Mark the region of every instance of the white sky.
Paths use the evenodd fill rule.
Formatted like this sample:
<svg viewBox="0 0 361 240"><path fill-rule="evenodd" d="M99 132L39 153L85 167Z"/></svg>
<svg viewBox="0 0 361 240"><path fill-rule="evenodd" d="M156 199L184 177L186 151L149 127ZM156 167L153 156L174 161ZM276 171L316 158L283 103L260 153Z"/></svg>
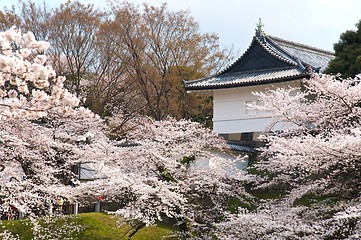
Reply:
<svg viewBox="0 0 361 240"><path fill-rule="evenodd" d="M242 54L249 45L255 32L255 28L259 18L261 18L264 25L264 30L267 34L280 37L289 40L309 45L327 50L333 50L333 43L337 42L341 33L347 30L352 30L356 29L355 25L361 18L361 0L130 0L128 1L139 5L144 2L158 6L162 3L167 2L170 10L189 10L191 14L199 24L202 32L214 32L218 34L222 45L228 47L234 45L236 51L239 50ZM79 0L83 3L91 3L100 8L106 7L105 0ZM0 8L7 7L17 3L17 0L0 0ZM56 6L67 0L45 0L51 6ZM36 2L42 2L42 0L33 0Z"/></svg>

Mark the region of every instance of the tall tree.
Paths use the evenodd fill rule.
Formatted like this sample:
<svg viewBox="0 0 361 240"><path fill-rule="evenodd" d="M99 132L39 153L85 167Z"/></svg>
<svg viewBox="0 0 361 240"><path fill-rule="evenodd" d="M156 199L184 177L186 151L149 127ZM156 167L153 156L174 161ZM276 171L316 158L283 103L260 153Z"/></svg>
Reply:
<svg viewBox="0 0 361 240"><path fill-rule="evenodd" d="M14 26L18 27L24 31L28 31L32 32L37 40L48 40L50 27L48 26L50 18L52 17L52 8L48 7L45 1L41 3L36 3L30 0L26 1L19 0L17 6L13 5L11 9L4 8L3 11L0 11L0 23L2 26L2 30L6 30Z"/></svg>
<svg viewBox="0 0 361 240"><path fill-rule="evenodd" d="M352 30L348 30L340 35L340 40L334 44L335 58L331 60L328 67L325 72L328 73L336 74L340 73L343 78L354 77L361 72L361 19L356 25L357 29L356 31Z"/></svg>
<svg viewBox="0 0 361 240"><path fill-rule="evenodd" d="M156 7L144 4L142 9L138 6L133 5L129 3L119 3L112 5L114 20L110 22L111 30L115 32L114 42L120 45L122 50L117 55L122 63L126 63L126 67L128 76L128 81L135 84L136 88L134 90L139 92L145 106L146 106L145 113L158 120L164 118L172 113L180 118L191 114L188 113L176 113L180 110L185 110L185 107L180 107L184 102L185 93L181 95L179 91L184 91L179 87L181 83L181 78L186 75L194 77L207 75L220 69L229 56L227 51L219 47L217 35L200 33L198 25L186 10L177 12L169 11L166 4Z"/></svg>
<svg viewBox="0 0 361 240"><path fill-rule="evenodd" d="M93 5L84 5L77 1L62 4L57 8L54 9L54 13L49 23L48 27L50 28L49 39L53 46L52 51L50 54L56 71L60 74L67 77L67 88L72 92L78 96L81 96L84 84L82 84L82 81L89 72L93 71L92 65L96 60L96 55L95 51L96 47L96 34L103 15L105 14L93 8Z"/></svg>
<svg viewBox="0 0 361 240"><path fill-rule="evenodd" d="M53 9L47 6L45 0L41 3L37 4L29 0L26 2L19 1L19 14L18 14L21 19L22 23L18 26L25 31L29 31L33 33L37 40L44 40L49 41L49 35L51 28L49 25L49 21L53 14Z"/></svg>
<svg viewBox="0 0 361 240"><path fill-rule="evenodd" d="M126 63L122 62L117 56L122 49L120 45L112 40L118 36L114 36L115 32L111 30L108 23L104 22L99 28L96 35L95 48L96 61L92 62L92 72L88 74L88 79L85 84L86 98L86 105L95 112L100 115L103 116L111 115L117 113L122 113L126 120L130 116L135 116L144 109L140 103L138 93L132 89L134 84L126 80Z"/></svg>
<svg viewBox="0 0 361 240"><path fill-rule="evenodd" d="M4 31L8 29L13 26L19 26L21 21L15 10L15 6L13 4L10 9L6 8L5 8L1 11L0 12L0 31Z"/></svg>

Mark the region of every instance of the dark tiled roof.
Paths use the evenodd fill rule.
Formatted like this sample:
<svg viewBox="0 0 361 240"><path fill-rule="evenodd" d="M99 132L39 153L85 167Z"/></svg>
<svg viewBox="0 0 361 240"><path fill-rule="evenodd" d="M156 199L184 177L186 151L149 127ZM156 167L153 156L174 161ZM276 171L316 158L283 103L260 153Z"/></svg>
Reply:
<svg viewBox="0 0 361 240"><path fill-rule="evenodd" d="M136 142L133 142L125 141L123 142L119 142L115 143L115 146L122 148L129 148L136 147L140 146L140 144Z"/></svg>
<svg viewBox="0 0 361 240"><path fill-rule="evenodd" d="M255 149L251 147L239 145L237 144L227 143L229 144L227 144L230 149L236 151L240 152L253 153L255 152Z"/></svg>
<svg viewBox="0 0 361 240"><path fill-rule="evenodd" d="M218 75L221 75L228 72L232 67L236 65L251 51L251 47L256 43L257 43L267 52L275 58L280 60L290 65L296 66L298 65L296 61L292 58L291 59L290 55L285 53L283 49L277 48L276 48L273 43L271 46L271 41L266 41L266 37L262 35L263 36L255 36L247 50L245 51L241 57L240 57L234 62L218 73Z"/></svg>
<svg viewBox="0 0 361 240"><path fill-rule="evenodd" d="M276 37L268 36L263 33L257 33L250 46L243 55L227 68L215 75L201 79L190 81L185 81L184 86L186 90L201 90L236 87L270 83L290 80L302 78L309 76L310 69L317 72L323 72L329 62L333 57L333 53L331 52L305 45L289 41ZM289 67L268 67L264 69L246 70L242 70L242 65L247 57L247 55L260 54L250 48L256 44L259 45L264 52L265 52L284 65Z"/></svg>
<svg viewBox="0 0 361 240"><path fill-rule="evenodd" d="M186 82L188 90L199 90L207 88L208 89L213 89L245 86L254 85L273 82L277 82L281 80L292 80L301 77L306 77L307 75L301 70L297 67L287 67L289 68L275 69L269 69L253 71L231 73L227 74L220 75L216 75L201 79Z"/></svg>
<svg viewBox="0 0 361 240"><path fill-rule="evenodd" d="M273 41L285 51L295 58L300 60L305 64L307 64L316 68L320 68L320 72L323 72L326 68L330 60L334 58L333 52L328 51L317 48L302 44L289 41L276 37L272 36L268 36L268 39L271 39Z"/></svg>

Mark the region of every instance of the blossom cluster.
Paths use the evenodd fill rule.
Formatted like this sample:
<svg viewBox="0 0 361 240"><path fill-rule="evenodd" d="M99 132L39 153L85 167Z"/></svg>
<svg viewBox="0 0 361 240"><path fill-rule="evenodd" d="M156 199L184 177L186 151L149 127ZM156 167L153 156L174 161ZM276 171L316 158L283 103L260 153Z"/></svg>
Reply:
<svg viewBox="0 0 361 240"><path fill-rule="evenodd" d="M55 72L51 65L47 64L47 56L44 54L50 46L49 42L41 41L37 41L31 32L25 33L14 27L4 32L0 32L0 119L23 118L30 119L34 119L46 116L50 112L65 115L71 115L77 113L74 108L79 106L79 99L64 88L65 77L61 76L57 77ZM82 108L80 114L91 115L90 111Z"/></svg>

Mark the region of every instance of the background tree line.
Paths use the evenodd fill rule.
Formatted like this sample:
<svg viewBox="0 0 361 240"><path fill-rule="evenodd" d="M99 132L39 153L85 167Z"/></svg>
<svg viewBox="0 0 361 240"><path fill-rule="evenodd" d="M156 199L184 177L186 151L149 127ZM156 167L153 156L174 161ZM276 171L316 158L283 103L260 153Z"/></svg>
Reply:
<svg viewBox="0 0 361 240"><path fill-rule="evenodd" d="M229 63L232 59L232 50L220 47L218 36L213 33L201 33L198 24L192 17L188 11L170 11L166 4L156 7L146 4L139 6L126 2L117 1L109 5L108 10L95 9L93 5L86 5L76 1L68 2L55 7L49 7L45 2L38 4L31 1L19 1L17 5L0 11L0 31L16 26L25 31L33 32L37 40L45 40L51 42L51 47L47 53L56 73L67 77L66 87L78 97L86 99L83 104L102 117L121 113L125 120L140 114L150 116L157 120L161 120L168 116L178 119L185 118L204 123L210 123L212 111L211 100L204 95L186 94L182 86L182 80L197 79L216 72Z"/></svg>
<svg viewBox="0 0 361 240"><path fill-rule="evenodd" d="M340 38L338 42L334 44L335 58L331 60L325 73L332 74L341 74L343 78L352 78L356 76L361 74L361 19L355 25L357 29L355 30L348 30L340 34Z"/></svg>

